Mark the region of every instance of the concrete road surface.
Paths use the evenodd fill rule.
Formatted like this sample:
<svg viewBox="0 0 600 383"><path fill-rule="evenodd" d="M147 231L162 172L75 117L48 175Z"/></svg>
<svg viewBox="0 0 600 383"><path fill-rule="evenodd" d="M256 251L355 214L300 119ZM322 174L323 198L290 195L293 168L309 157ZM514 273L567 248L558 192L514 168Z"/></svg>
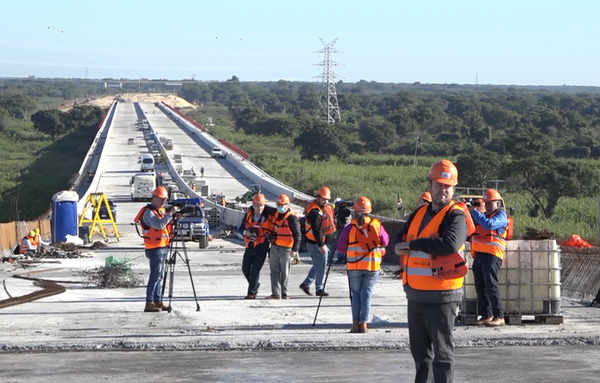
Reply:
<svg viewBox="0 0 600 383"><path fill-rule="evenodd" d="M93 382L322 382L359 382L363 383L412 382L414 378L414 365L409 351L385 351L306 351L302 352L276 351L230 352L193 351L169 352L84 352L7 354L3 355L0 370L0 382L42 382L46 383ZM542 383L553 382L598 382L600 374L600 349L596 346L576 346L572 347L518 347L457 349L455 382L477 383L512 382Z"/></svg>

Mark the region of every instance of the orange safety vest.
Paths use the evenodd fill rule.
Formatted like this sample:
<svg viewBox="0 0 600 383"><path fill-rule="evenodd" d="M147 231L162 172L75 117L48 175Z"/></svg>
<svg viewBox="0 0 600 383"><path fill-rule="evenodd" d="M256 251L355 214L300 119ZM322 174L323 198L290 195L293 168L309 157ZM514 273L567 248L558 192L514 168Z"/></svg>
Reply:
<svg viewBox="0 0 600 383"><path fill-rule="evenodd" d="M250 232L249 234L250 229L254 229L258 232L255 242L255 246L265 241L265 234L263 229L262 229L260 220L262 216L261 214L258 220L254 220L254 212L252 207L252 211L250 208L246 213L244 229L247 231L244 239L247 248L250 238Z"/></svg>
<svg viewBox="0 0 600 383"><path fill-rule="evenodd" d="M334 222L333 212L330 205L326 205L323 209L317 205L316 201L313 201L304 211L305 216L311 211L315 208L319 210L319 214L321 217L321 229L324 242L326 236L335 232L336 228ZM305 222L306 238L314 242L316 242L312 227L308 219L306 219Z"/></svg>
<svg viewBox="0 0 600 383"><path fill-rule="evenodd" d="M385 254L385 248L381 247L381 241L380 236L381 228L381 224L378 219L366 216L362 227L358 228L358 223L355 218L350 222L351 227L349 232L347 253L347 270L361 270L376 271L380 270L380 266L382 258Z"/></svg>
<svg viewBox="0 0 600 383"><path fill-rule="evenodd" d="M29 247L26 242L28 239L32 246L37 247L37 246L35 243L35 239L36 238L27 236L23 238L20 244L19 253L22 254L27 253L25 252L30 251Z"/></svg>
<svg viewBox="0 0 600 383"><path fill-rule="evenodd" d="M152 210L159 218L163 218L165 215L165 211L164 207L156 208L149 203L140 210L134 220L135 223L139 222L142 228L142 236L144 240L145 249L161 248L169 245L171 233L171 226L170 224L162 230L158 230L147 225L142 218L146 210Z"/></svg>
<svg viewBox="0 0 600 383"><path fill-rule="evenodd" d="M455 278L442 280L434 278L431 263L431 255L421 251L410 250L408 256L404 257L404 265L402 275L403 285L407 284L412 288L416 290L434 291L447 290L455 290L461 288L463 284L464 277ZM451 201L440 209L437 213L421 232L419 232L422 221L427 211L427 205L420 208L414 213L413 219L407 233L407 242L419 238L427 238L438 235L439 227L444 219L451 209L457 209L462 210L462 208L453 201ZM464 243L459 250L460 253L464 248Z"/></svg>
<svg viewBox="0 0 600 383"><path fill-rule="evenodd" d="M289 225L288 218L291 215L296 215L289 209L283 216L280 220L281 213L278 212L274 215L270 217L268 221L267 221L262 225L266 235L271 232L276 233L276 239L274 243L275 244L281 247L292 248L293 246L294 240L291 229Z"/></svg>
<svg viewBox="0 0 600 383"><path fill-rule="evenodd" d="M503 259L506 248L506 239L508 231L505 229L504 233L500 235L494 230L486 230L481 225L477 225L476 230L471 239L471 253L474 258L476 252L479 252L491 254L501 259ZM488 217L490 218L497 214L498 210L496 210Z"/></svg>

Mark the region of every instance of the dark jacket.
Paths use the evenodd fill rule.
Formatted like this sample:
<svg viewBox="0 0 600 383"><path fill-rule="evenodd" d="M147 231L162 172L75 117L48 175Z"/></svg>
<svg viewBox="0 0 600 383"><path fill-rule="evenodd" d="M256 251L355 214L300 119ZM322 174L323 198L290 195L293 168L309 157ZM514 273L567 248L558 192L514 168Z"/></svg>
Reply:
<svg viewBox="0 0 600 383"><path fill-rule="evenodd" d="M314 208L306 214L305 218L310 224L316 241L313 241L307 238L306 237L306 242L311 244L315 244L320 247L333 242L334 233L328 235L323 242L322 225L321 227L322 220L322 216L318 208Z"/></svg>
<svg viewBox="0 0 600 383"><path fill-rule="evenodd" d="M262 223L266 221L269 217L274 215L277 213L277 209L274 207L267 205L265 205L265 206L262 213L261 214L260 223ZM239 230L240 234L244 235L244 231L246 230L245 225L245 219L246 215L245 214L244 218L241 223L238 230ZM254 214L254 210L252 206L248 210L253 212L251 213Z"/></svg>
<svg viewBox="0 0 600 383"><path fill-rule="evenodd" d="M468 230L464 213L459 209L454 209L447 213L440 225L439 230L439 238L419 238L409 242L410 250L422 251L429 254L436 255L448 255L457 252L467 239ZM449 291L430 291L414 290L408 284L404 284L404 289L407 295L407 299L417 302L439 303L460 301L462 296L462 289ZM392 241L392 246L395 247L397 243L403 242L402 237L407 233L412 221L414 217L414 212L408 219L401 230L397 233ZM427 211L423 219L420 230L422 230L441 208L431 211L431 203L427 207Z"/></svg>

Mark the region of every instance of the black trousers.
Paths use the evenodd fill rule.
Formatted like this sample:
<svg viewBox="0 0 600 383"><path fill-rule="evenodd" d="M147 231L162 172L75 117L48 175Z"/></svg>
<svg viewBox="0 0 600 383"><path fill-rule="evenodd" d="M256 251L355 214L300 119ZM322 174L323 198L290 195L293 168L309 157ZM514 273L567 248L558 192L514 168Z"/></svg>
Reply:
<svg viewBox="0 0 600 383"><path fill-rule="evenodd" d="M248 295L256 295L259 283L260 273L265 261L269 247L267 243L262 243L252 248L246 248L243 256L242 267L242 271L248 283Z"/></svg>
<svg viewBox="0 0 600 383"><path fill-rule="evenodd" d="M454 322L458 312L458 302L436 303L429 303L413 302L408 300L408 321L410 348L415 364L416 370L415 383L451 383L453 379L454 350L453 341L453 332Z"/></svg>
<svg viewBox="0 0 600 383"><path fill-rule="evenodd" d="M503 318L504 316L499 288L498 287L498 273L503 261L492 254L477 252L475 256L472 268L477 296L478 314L485 318L494 317Z"/></svg>

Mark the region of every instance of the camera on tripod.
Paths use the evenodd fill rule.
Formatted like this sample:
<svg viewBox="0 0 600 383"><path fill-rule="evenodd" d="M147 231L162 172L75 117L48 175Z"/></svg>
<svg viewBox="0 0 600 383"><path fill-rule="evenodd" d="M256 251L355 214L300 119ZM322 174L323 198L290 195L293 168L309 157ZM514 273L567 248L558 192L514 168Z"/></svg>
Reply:
<svg viewBox="0 0 600 383"><path fill-rule="evenodd" d="M179 212L177 213L182 214L191 214L195 212L195 207L187 202L181 201L174 201L169 204L172 206L176 206L180 208Z"/></svg>
<svg viewBox="0 0 600 383"><path fill-rule="evenodd" d="M249 248L253 248L255 246L255 242L257 238L258 234L258 230L255 228L251 228L249 229L250 235L248 245Z"/></svg>

